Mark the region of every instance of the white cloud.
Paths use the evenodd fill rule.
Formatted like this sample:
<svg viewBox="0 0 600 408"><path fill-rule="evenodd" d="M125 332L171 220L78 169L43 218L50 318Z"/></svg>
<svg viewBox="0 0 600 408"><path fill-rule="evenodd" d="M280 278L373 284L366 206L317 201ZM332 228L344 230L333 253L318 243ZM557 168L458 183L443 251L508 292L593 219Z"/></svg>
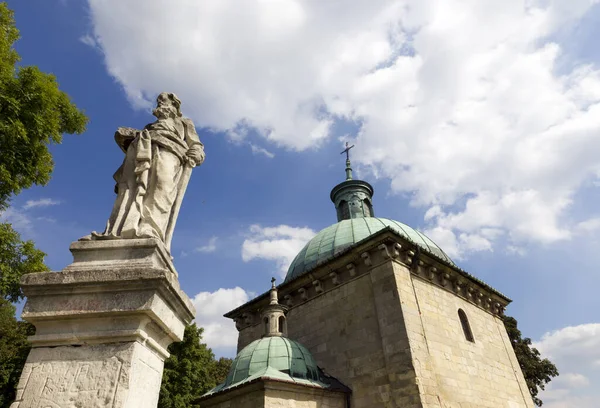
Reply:
<svg viewBox="0 0 600 408"><path fill-rule="evenodd" d="M501 230L509 246L529 241L546 243L569 239L573 231L561 221L582 183L600 173L600 73L593 61L573 61L568 54L569 46L560 35L580 22L598 1L594 0L511 0L500 2L492 0L349 0L345 2L282 0L176 2L164 0L148 0L143 3L112 0L89 0L94 36L105 55L108 70L124 88L133 105L148 108L153 95L168 89L177 92L184 102L184 109L199 125L225 132L237 141L245 139L249 127L274 144L299 151L316 146L332 135L333 124L339 120L355 122L360 128L354 140L361 150L354 160L380 177L389 178L393 192L411 194L414 205L437 211L429 214L428 228L454 240L456 254L492 249L500 240L482 233L487 228Z"/></svg>
<svg viewBox="0 0 600 408"><path fill-rule="evenodd" d="M564 385L571 388L579 388L584 387L589 385L590 383L589 379L585 376L581 374L571 373L565 373L567 374L562 374L555 380L555 384L559 384Z"/></svg>
<svg viewBox="0 0 600 408"><path fill-rule="evenodd" d="M596 231L600 229L600 217L594 217L578 223L575 228L575 231L581 233L591 233Z"/></svg>
<svg viewBox="0 0 600 408"><path fill-rule="evenodd" d="M50 223L55 223L58 221L55 218L43 216L39 216L41 217L36 217L36 220L40 221L44 221Z"/></svg>
<svg viewBox="0 0 600 408"><path fill-rule="evenodd" d="M42 199L32 200L28 200L23 207L23 210L28 210L32 208L52 206L61 204L61 201L49 198L40 198Z"/></svg>
<svg viewBox="0 0 600 408"><path fill-rule="evenodd" d="M598 397L584 397L570 396L558 401L551 401L547 403L544 403L543 407L550 408L598 408Z"/></svg>
<svg viewBox="0 0 600 408"><path fill-rule="evenodd" d="M582 325L566 327L543 335L540 341L534 345L542 353L554 358L567 359L576 363L587 363L600 362L600 323L592 323Z"/></svg>
<svg viewBox="0 0 600 408"><path fill-rule="evenodd" d="M245 263L254 259L264 259L276 262L281 277L284 277L290 264L298 253L303 247L316 233L312 229L305 227L293 227L285 225L281 225L274 227L263 227L259 225L252 225L249 230L250 236L242 243L242 258Z"/></svg>
<svg viewBox="0 0 600 408"><path fill-rule="evenodd" d="M526 250L521 247L513 245L509 245L506 247L506 251L508 254L520 256L525 256L526 254Z"/></svg>
<svg viewBox="0 0 600 408"><path fill-rule="evenodd" d="M581 408L595 408L600 397L600 343L600 322L564 328L544 334L539 342L532 345L540 351L542 356L550 359L558 368L560 375L552 380L541 394L541 399L545 402L544 406L552 408L574 407Z"/></svg>
<svg viewBox="0 0 600 408"><path fill-rule="evenodd" d="M195 250L196 252L209 253L215 252L217 248L217 242L218 238L216 236L212 236L214 237L211 237L206 245L198 247Z"/></svg>
<svg viewBox="0 0 600 408"><path fill-rule="evenodd" d="M4 222L12 224L13 228L18 231L21 230L27 230L31 229L32 225L32 221L28 214L17 208L13 207L9 207L4 211L0 213L0 222Z"/></svg>
<svg viewBox="0 0 600 408"><path fill-rule="evenodd" d="M233 321L224 317L222 315L249 301L249 293L239 287L233 288L221 288L214 292L199 292L193 299L193 303L196 309L196 323L204 329L203 339L210 348L231 349L233 353L237 344L238 332Z"/></svg>
<svg viewBox="0 0 600 408"><path fill-rule="evenodd" d="M99 46L98 42L97 41L92 35L87 34L82 36L79 39L82 43L93 48L98 48Z"/></svg>
<svg viewBox="0 0 600 408"><path fill-rule="evenodd" d="M251 150L253 154L257 155L260 154L264 155L269 158L274 158L275 156L276 155L266 149L251 143L250 144Z"/></svg>
<svg viewBox="0 0 600 408"><path fill-rule="evenodd" d="M12 206L0 213L0 222L6 222L11 224L15 230L25 232L31 232L34 224L34 219L37 221L43 221L53 223L57 222L54 218L45 216L38 216L34 218L29 212L33 208L39 208L61 204L61 201L49 198L42 198L35 200L29 200L21 207Z"/></svg>

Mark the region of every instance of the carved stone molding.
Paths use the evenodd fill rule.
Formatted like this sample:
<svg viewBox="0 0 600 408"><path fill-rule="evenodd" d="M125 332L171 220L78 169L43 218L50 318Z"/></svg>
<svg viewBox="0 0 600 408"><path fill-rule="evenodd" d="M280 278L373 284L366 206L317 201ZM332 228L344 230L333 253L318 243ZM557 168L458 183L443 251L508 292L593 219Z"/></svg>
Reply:
<svg viewBox="0 0 600 408"><path fill-rule="evenodd" d="M337 285L336 286L340 284L339 278L337 273L333 272L329 274L330 279L331 278L333 285Z"/></svg>
<svg viewBox="0 0 600 408"><path fill-rule="evenodd" d="M364 260L364 264L367 266L371 266L372 264L371 258L369 253L368 252L364 252L361 254L361 258Z"/></svg>
<svg viewBox="0 0 600 408"><path fill-rule="evenodd" d="M320 280L314 280L312 283L317 293L322 293L324 290Z"/></svg>
<svg viewBox="0 0 600 408"><path fill-rule="evenodd" d="M429 280L434 281L435 278L438 272L437 268L433 267L430 267L428 272L428 276Z"/></svg>
<svg viewBox="0 0 600 408"><path fill-rule="evenodd" d="M280 290L280 294L284 299L283 303L288 306L297 305L329 291L370 271L375 266L379 265L383 262L395 262L407 266L413 276L451 292L479 307L493 314L501 314L501 310L508 304L509 300L467 273L440 261L426 253L407 245L402 245L389 239L365 250L358 250L349 254L345 261L325 265L321 268L316 268L303 277L300 285L283 285ZM234 318L239 315L232 313L229 317ZM242 313L243 308L237 312Z"/></svg>
<svg viewBox="0 0 600 408"><path fill-rule="evenodd" d="M298 292L300 295L302 300L305 301L308 299L308 295L306 289L304 288L300 288L299 287Z"/></svg>
<svg viewBox="0 0 600 408"><path fill-rule="evenodd" d="M399 254L398 248L396 245L392 244L383 243L378 246L378 247L385 259L394 259L398 257L400 253Z"/></svg>
<svg viewBox="0 0 600 408"><path fill-rule="evenodd" d="M354 264L352 263L350 263L346 265L346 268L349 273L350 277L352 277L356 276L356 268Z"/></svg>

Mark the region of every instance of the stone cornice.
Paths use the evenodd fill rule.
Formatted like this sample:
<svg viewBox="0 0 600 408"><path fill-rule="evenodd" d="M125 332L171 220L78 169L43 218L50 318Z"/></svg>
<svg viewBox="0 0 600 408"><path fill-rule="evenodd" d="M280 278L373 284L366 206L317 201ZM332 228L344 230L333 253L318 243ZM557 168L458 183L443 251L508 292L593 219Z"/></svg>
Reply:
<svg viewBox="0 0 600 408"><path fill-rule="evenodd" d="M454 265L446 262L424 250L390 228L386 228L342 252L303 275L290 282L279 285L278 290L281 302L288 307L293 308L352 280L357 279L367 274L374 268L386 262L393 262L401 264L409 268L413 277L426 281L455 294L482 309L494 315L502 315L505 308L511 300L485 283ZM234 319L238 330L260 323L256 315L268 304L268 292L266 292L223 316Z"/></svg>

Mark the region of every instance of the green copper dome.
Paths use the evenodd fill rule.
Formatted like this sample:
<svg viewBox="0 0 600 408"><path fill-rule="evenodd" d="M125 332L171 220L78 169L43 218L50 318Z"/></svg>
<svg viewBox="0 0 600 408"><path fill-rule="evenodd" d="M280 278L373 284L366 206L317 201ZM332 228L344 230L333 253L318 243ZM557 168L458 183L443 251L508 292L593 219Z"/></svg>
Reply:
<svg viewBox="0 0 600 408"><path fill-rule="evenodd" d="M328 387L321 377L320 372L314 359L309 351L299 343L284 337L266 337L256 340L241 350L233 361L230 370L224 383L218 386L205 395L213 394L259 378L266 378L322 387Z"/></svg>
<svg viewBox="0 0 600 408"><path fill-rule="evenodd" d="M288 270L285 281L288 282L304 274L324 262L332 258L341 252L374 234L384 228L388 227L418 245L424 250L451 264L454 264L441 248L425 235L410 227L400 222L383 218L369 217L358 217L360 218L345 219L322 230L306 244L293 261Z"/></svg>

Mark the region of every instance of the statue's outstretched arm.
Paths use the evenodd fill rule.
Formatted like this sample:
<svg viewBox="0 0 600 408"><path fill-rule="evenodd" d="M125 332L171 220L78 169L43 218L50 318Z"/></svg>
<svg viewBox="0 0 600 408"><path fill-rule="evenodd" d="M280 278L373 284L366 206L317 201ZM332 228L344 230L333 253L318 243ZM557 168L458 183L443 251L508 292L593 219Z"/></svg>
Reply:
<svg viewBox="0 0 600 408"><path fill-rule="evenodd" d="M200 142L199 137L195 129L193 122L187 118L183 118L182 121L184 125L185 131L185 140L189 148L187 154L189 160L192 167L199 165L203 162L205 157L204 148L203 144Z"/></svg>
<svg viewBox="0 0 600 408"><path fill-rule="evenodd" d="M139 131L139 130L133 128L127 127L119 127L115 133L115 140L123 152L126 153L127 149L132 141L134 140Z"/></svg>

